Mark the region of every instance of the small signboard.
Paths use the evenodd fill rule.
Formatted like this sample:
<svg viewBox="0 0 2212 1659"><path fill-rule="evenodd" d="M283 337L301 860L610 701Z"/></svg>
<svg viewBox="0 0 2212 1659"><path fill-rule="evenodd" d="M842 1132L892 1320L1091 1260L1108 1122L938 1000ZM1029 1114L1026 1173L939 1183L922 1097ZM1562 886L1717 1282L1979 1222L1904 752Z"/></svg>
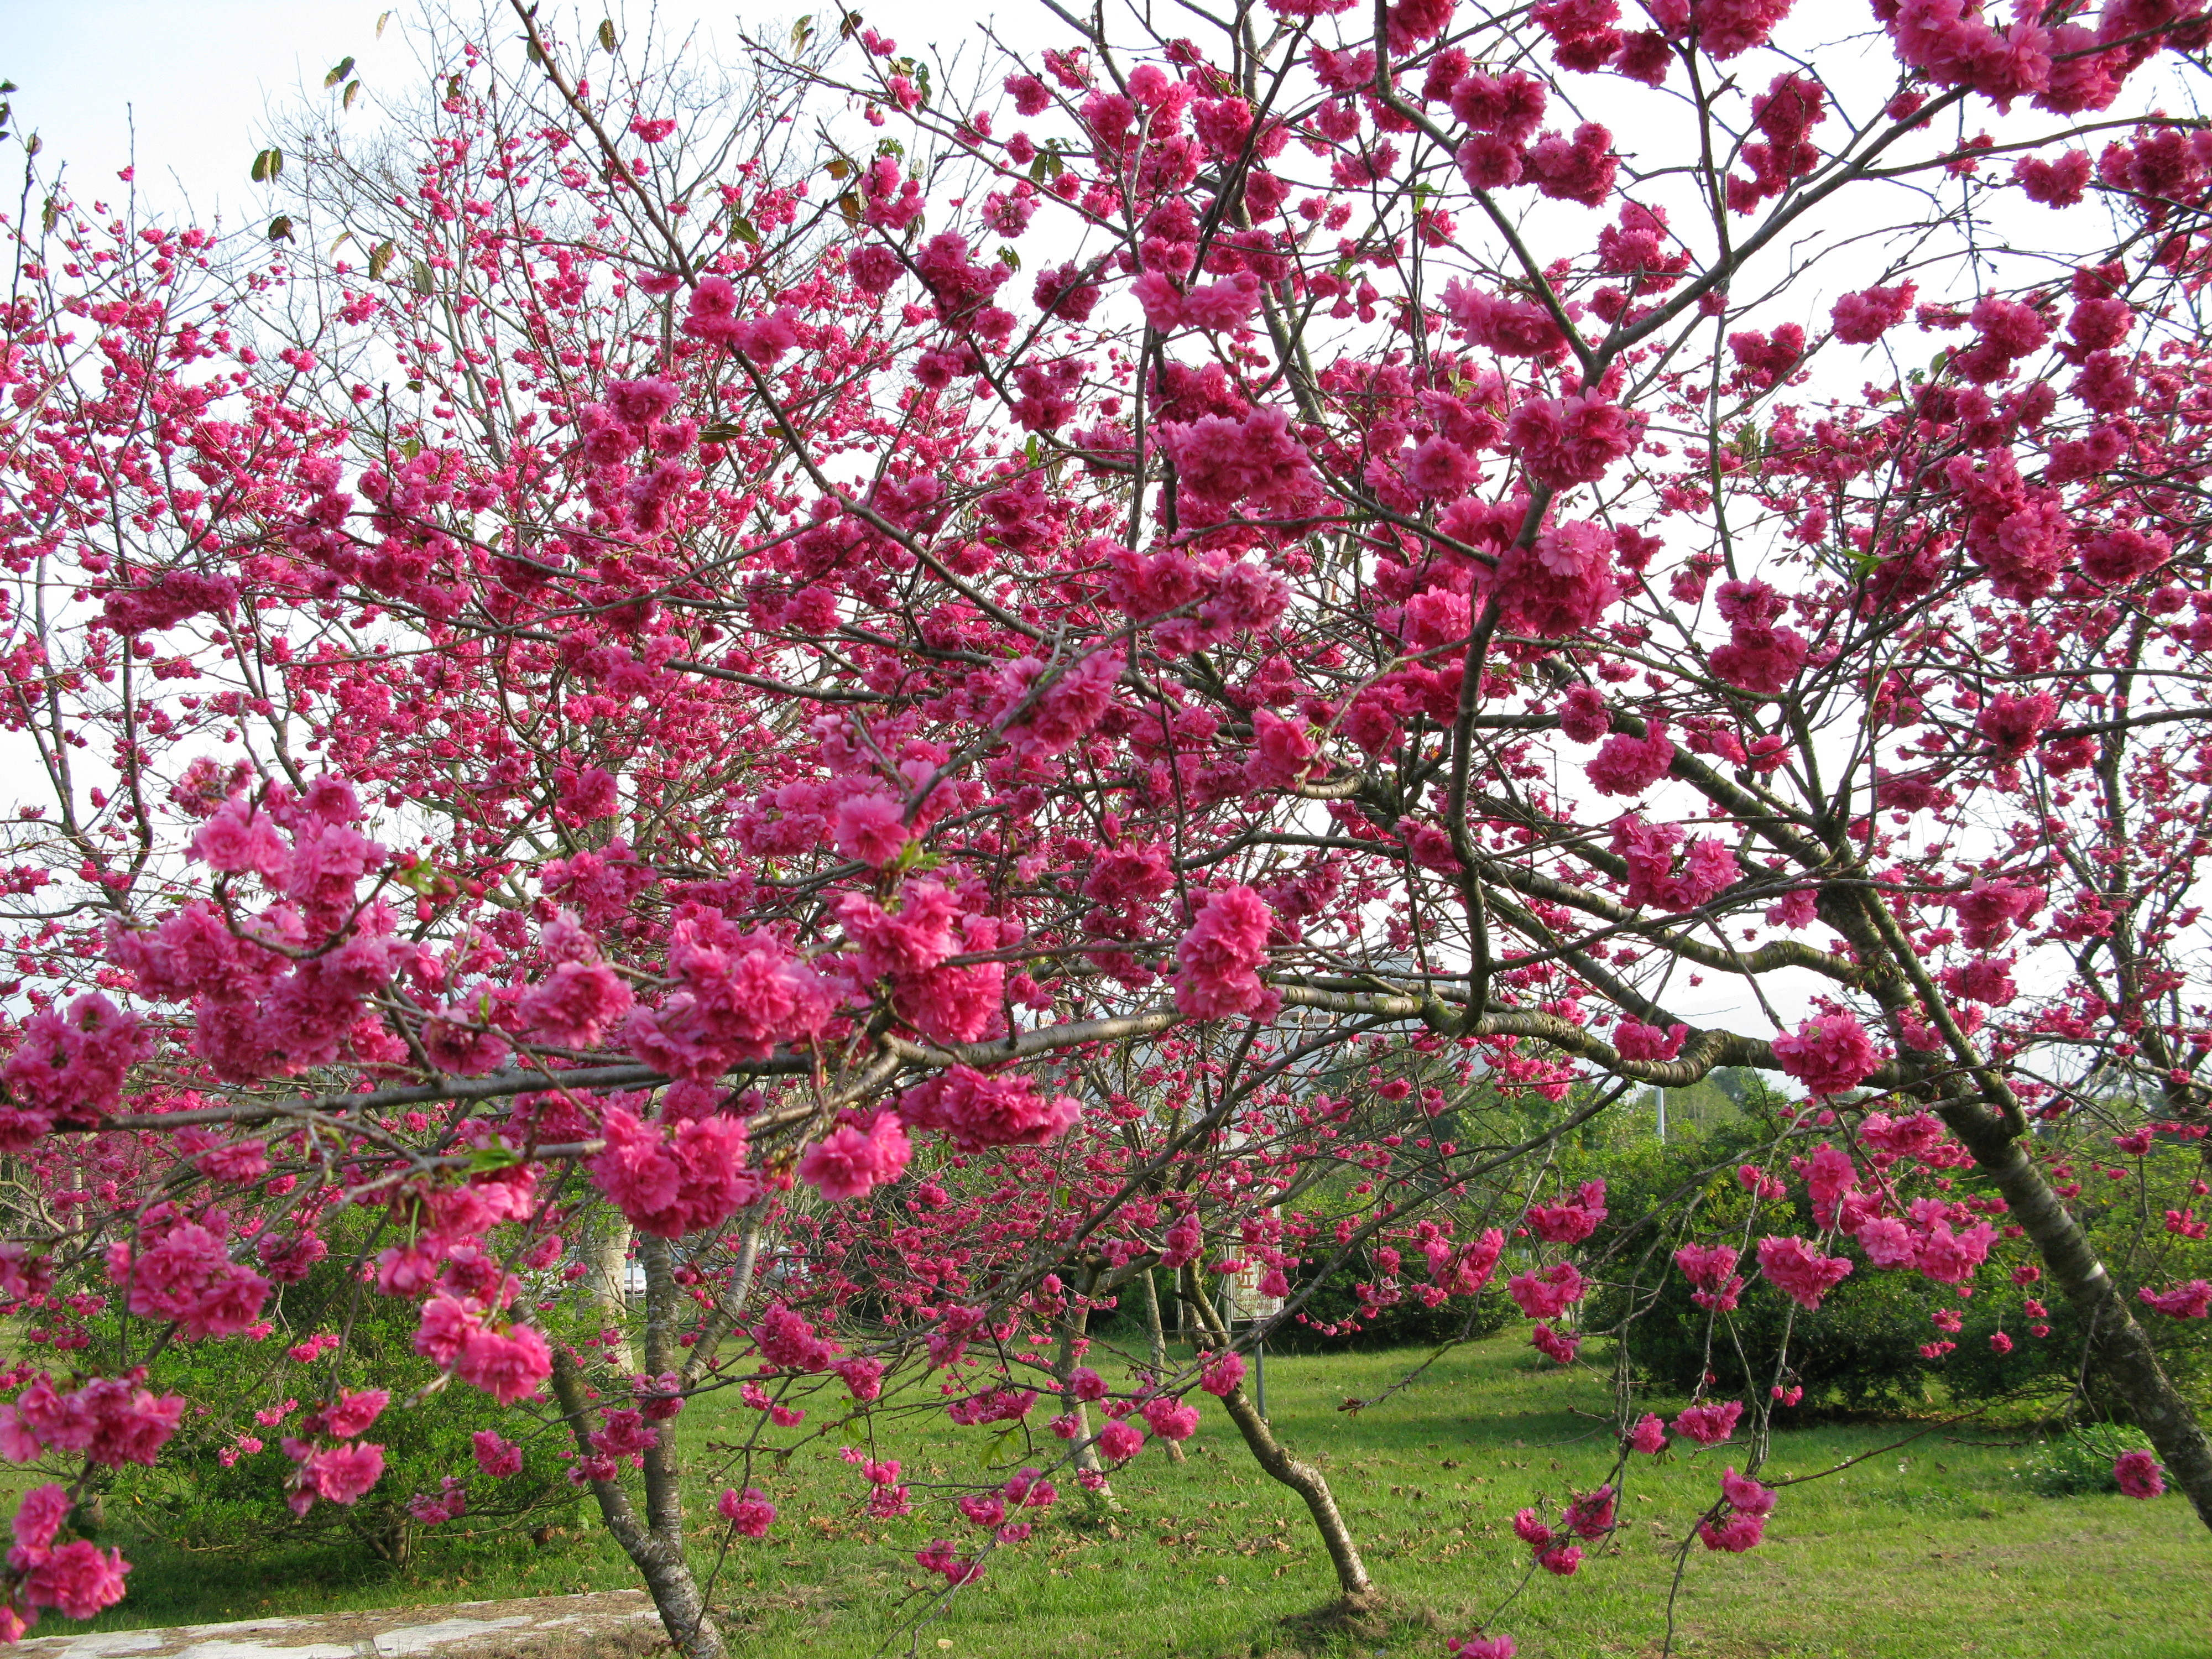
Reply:
<svg viewBox="0 0 2212 1659"><path fill-rule="evenodd" d="M1259 1285L1267 1270L1264 1263L1248 1257L1236 1273L1227 1275L1224 1281L1228 1303L1227 1317L1233 1322L1248 1322L1270 1319L1283 1311L1285 1298L1261 1294Z"/></svg>

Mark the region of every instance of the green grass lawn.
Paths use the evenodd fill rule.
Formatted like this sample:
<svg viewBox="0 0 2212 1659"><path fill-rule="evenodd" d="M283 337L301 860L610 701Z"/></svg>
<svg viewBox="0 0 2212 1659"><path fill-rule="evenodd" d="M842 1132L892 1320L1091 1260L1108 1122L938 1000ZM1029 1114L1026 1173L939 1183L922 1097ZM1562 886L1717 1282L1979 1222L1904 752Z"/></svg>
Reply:
<svg viewBox="0 0 2212 1659"><path fill-rule="evenodd" d="M896 1523L860 1518L858 1480L821 1442L753 1476L784 1510L769 1540L733 1548L714 1590L738 1653L866 1655L881 1645L957 1659L1021 1656L1434 1655L1522 1583L1528 1555L1509 1530L1513 1510L1598 1480L1612 1457L1601 1376L1535 1372L1529 1350L1509 1335L1450 1353L1411 1389L1352 1418L1335 1409L1347 1395L1373 1396L1421 1358L1407 1352L1272 1360L1268 1400L1278 1434L1324 1466L1396 1617L1352 1631L1298 1623L1333 1596L1333 1578L1301 1504L1258 1472L1214 1401L1179 1467L1155 1444L1115 1478L1118 1511L1090 1504L1066 1478L1061 1503L1026 1545L995 1553L985 1582L960 1592L910 1650L899 1629L942 1583L913 1566L910 1553L933 1535L975 1531L932 1504ZM1676 1602L1676 1652L1716 1659L1790 1655L1899 1659L1940 1656L2197 1659L2212 1651L2212 1543L2182 1499L2042 1498L2025 1490L2022 1450L1996 1430L1942 1429L1826 1480L1784 1491L1763 1547L1740 1558L1692 1548ZM428 1539L409 1567L322 1558L244 1563L137 1545L131 1597L100 1622L105 1628L626 1587L635 1578L594 1523L580 1525L542 1548L522 1538L466 1537L465 1522ZM1621 1531L1567 1581L1537 1574L1499 1622L1531 1659L1660 1652L1678 1541L1741 1449L1724 1448L1631 1467ZM1777 1435L1765 1478L1809 1473L1900 1439L1922 1425L1834 1425ZM903 1458L919 1501L927 1481L976 1481L989 1435L939 1424L881 1450ZM751 1413L710 1400L679 1419L681 1443L703 1474L708 1442L735 1438ZM700 1480L690 1512L710 1522L713 1486Z"/></svg>

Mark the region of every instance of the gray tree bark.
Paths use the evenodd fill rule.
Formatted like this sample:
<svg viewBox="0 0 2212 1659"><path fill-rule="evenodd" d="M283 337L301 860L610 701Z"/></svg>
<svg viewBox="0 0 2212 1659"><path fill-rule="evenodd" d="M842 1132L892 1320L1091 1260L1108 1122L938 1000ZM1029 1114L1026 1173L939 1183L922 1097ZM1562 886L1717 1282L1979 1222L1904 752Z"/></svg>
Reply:
<svg viewBox="0 0 2212 1659"><path fill-rule="evenodd" d="M1223 1400L1224 1406L1262 1471L1293 1491L1304 1501L1333 1565L1344 1604L1350 1608L1370 1608L1381 1599L1322 1469L1291 1453L1276 1437L1239 1383ZM1231 1336L1216 1311L1200 1292L1195 1269L1186 1266L1182 1271L1182 1301L1193 1319L1219 1348L1227 1349Z"/></svg>

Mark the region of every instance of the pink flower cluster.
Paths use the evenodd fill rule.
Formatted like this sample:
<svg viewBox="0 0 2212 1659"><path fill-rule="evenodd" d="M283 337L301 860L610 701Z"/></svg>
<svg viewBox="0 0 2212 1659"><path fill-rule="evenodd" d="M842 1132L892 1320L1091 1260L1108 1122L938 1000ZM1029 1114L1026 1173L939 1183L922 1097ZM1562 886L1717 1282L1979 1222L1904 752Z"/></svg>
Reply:
<svg viewBox="0 0 2212 1659"><path fill-rule="evenodd" d="M8 1553L8 1565L21 1577L20 1595L30 1608L52 1607L72 1620L88 1620L124 1597L124 1577L131 1569L118 1550L102 1552L89 1540L77 1540L57 1545L55 1538L73 1509L73 1500L62 1486L48 1483L25 1493L13 1522L14 1545ZM10 1636L21 1631L21 1622L10 1610L0 1616L15 1626Z"/></svg>
<svg viewBox="0 0 2212 1659"><path fill-rule="evenodd" d="M802 1155L796 1168L798 1176L833 1201L854 1198L896 1180L911 1158L911 1146L899 1115L888 1110L848 1111L841 1114L837 1125Z"/></svg>
<svg viewBox="0 0 2212 1659"><path fill-rule="evenodd" d="M1553 1205L1531 1205L1525 1214L1528 1228L1537 1237L1548 1243L1572 1244L1588 1240L1608 1213L1605 1202L1606 1184L1601 1178L1583 1183L1581 1187Z"/></svg>
<svg viewBox="0 0 2212 1659"><path fill-rule="evenodd" d="M1530 400L1518 406L1506 422L1504 437L1532 480L1556 489L1596 482L1633 447L1641 431L1641 419L1620 406L1594 394L1578 393L1562 398Z"/></svg>
<svg viewBox="0 0 2212 1659"><path fill-rule="evenodd" d="M831 1015L832 995L813 969L768 933L738 931L716 914L679 916L672 931L666 969L676 987L656 1007L633 1012L624 1030L624 1041L640 1059L674 1077L710 1082L736 1061L765 1058L777 1044L811 1038Z"/></svg>
<svg viewBox="0 0 2212 1659"><path fill-rule="evenodd" d="M688 1119L672 1127L664 1122L644 1123L623 1106L606 1110L602 1132L606 1145L586 1165L594 1182L638 1229L659 1237L678 1238L713 1228L761 1194L759 1178L745 1168L747 1138L742 1120L721 1116Z"/></svg>
<svg viewBox="0 0 2212 1659"><path fill-rule="evenodd" d="M1710 902L1735 883L1740 875L1734 849L1715 837L1693 837L1679 861L1675 854L1683 831L1672 823L1652 824L1634 813L1624 813L1613 825L1612 850L1627 866L1624 898L1632 908L1650 907L1675 913L1694 910ZM1625 1024L1615 1036L1626 1058L1672 1059L1688 1033L1680 1025L1664 1036L1654 1028ZM1631 1044L1651 1052L1630 1054ZM1674 746L1660 737L1670 757ZM1607 747L1624 741L1615 737Z"/></svg>
<svg viewBox="0 0 2212 1659"><path fill-rule="evenodd" d="M2112 1471L2115 1480L2124 1495L2140 1499L2154 1498L2165 1492L2163 1472L2154 1454L2148 1450L2136 1449L2123 1453L2116 1459Z"/></svg>
<svg viewBox="0 0 2212 1659"><path fill-rule="evenodd" d="M2159 1312L2172 1318L2203 1319L2212 1313L2212 1281L2198 1279L2179 1285L2160 1293L2145 1285L2138 1291L2140 1301Z"/></svg>
<svg viewBox="0 0 2212 1659"><path fill-rule="evenodd" d="M1802 1237L1769 1237L1759 1241L1758 1254L1762 1273L1796 1303L1809 1310L1817 1310L1826 1293L1852 1271L1852 1263L1844 1257L1824 1257Z"/></svg>
<svg viewBox="0 0 2212 1659"><path fill-rule="evenodd" d="M139 1317L176 1321L189 1340L236 1334L258 1321L271 1286L268 1278L230 1260L224 1240L205 1225L179 1221L165 1225L149 1214L133 1240L119 1241L109 1249L106 1264L110 1279L126 1291L129 1310Z"/></svg>
<svg viewBox="0 0 2212 1659"><path fill-rule="evenodd" d="M1692 1407L1678 1413L1672 1425L1675 1431L1701 1445L1711 1446L1732 1437L1744 1407L1740 1401L1704 1402Z"/></svg>
<svg viewBox="0 0 2212 1659"><path fill-rule="evenodd" d="M776 1507L760 1489L749 1486L742 1490L725 1489L717 1502L718 1510L737 1534L757 1540L764 1537L777 1516Z"/></svg>
<svg viewBox="0 0 2212 1659"><path fill-rule="evenodd" d="M20 1043L0 1070L11 1101L0 1106L0 1151L21 1152L52 1131L56 1121L91 1122L118 1105L125 1070L152 1053L152 1037L137 1016L118 1012L105 997L94 992L75 999L65 1014L47 1006L24 1019Z"/></svg>
<svg viewBox="0 0 2212 1659"><path fill-rule="evenodd" d="M142 1367L119 1378L95 1379L65 1395L56 1389L50 1376L42 1372L9 1405L0 1405L0 1454L14 1463L27 1463L48 1451L80 1455L104 1467L118 1468L128 1462L152 1466L161 1449L176 1431L186 1403L180 1395L156 1395L141 1385L146 1374Z"/></svg>
<svg viewBox="0 0 2212 1659"><path fill-rule="evenodd" d="M1633 796L1644 793L1667 775L1677 751L1674 744L1667 737L1664 724L1654 720L1642 738L1621 732L1607 738L1584 766L1592 786L1604 794Z"/></svg>
<svg viewBox="0 0 2212 1659"><path fill-rule="evenodd" d="M1267 941L1274 920L1273 912L1254 890L1239 884L1210 893L1177 946L1176 1005L1182 1012L1194 1018L1217 1019L1243 1014L1267 1019L1280 1007L1279 996L1260 981L1259 971L1266 964Z"/></svg>
<svg viewBox="0 0 2212 1659"><path fill-rule="evenodd" d="M1700 1522L1698 1534L1709 1550L1742 1553L1762 1541L1765 1523L1775 1505L1776 1493L1729 1468L1724 1473L1722 1484L1725 1508L1722 1513Z"/></svg>
<svg viewBox="0 0 2212 1659"><path fill-rule="evenodd" d="M1562 1262L1543 1270L1532 1270L1513 1276L1508 1282L1508 1293L1528 1317L1537 1320L1555 1319L1570 1306L1582 1299L1587 1289L1583 1277L1571 1262Z"/></svg>
<svg viewBox="0 0 2212 1659"><path fill-rule="evenodd" d="M1840 1012L1814 1016L1802 1023L1794 1031L1776 1037L1771 1045L1781 1071L1803 1083L1815 1095L1837 1094L1856 1086L1884 1063L1883 1057L1855 1016Z"/></svg>
<svg viewBox="0 0 2212 1659"><path fill-rule="evenodd" d="M1081 1104L1071 1096L1040 1094L1030 1074L1016 1071L987 1074L957 1063L900 1096L898 1115L914 1127L941 1133L963 1150L975 1151L994 1146L1042 1145L1056 1139L1078 1121Z"/></svg>
<svg viewBox="0 0 2212 1659"><path fill-rule="evenodd" d="M507 1479L520 1472L523 1463L523 1451L520 1446L507 1441L495 1430L476 1431L472 1436L473 1455L479 1469L489 1479Z"/></svg>
<svg viewBox="0 0 2212 1659"><path fill-rule="evenodd" d="M426 1302L413 1346L416 1352L451 1370L505 1406L534 1395L551 1369L551 1352L542 1334L527 1326L488 1320L479 1301L441 1293Z"/></svg>
<svg viewBox="0 0 2212 1659"><path fill-rule="evenodd" d="M1906 1218L1869 1214L1852 1229L1852 1236L1875 1267L1892 1270L1911 1268L1940 1283L1961 1284L1972 1277L1996 1240L1996 1231L1987 1220L1975 1220L1960 1231L1954 1231L1954 1223L1966 1213L1939 1200L1922 1198L1911 1201Z"/></svg>
<svg viewBox="0 0 2212 1659"><path fill-rule="evenodd" d="M385 1464L383 1448L374 1443L352 1442L319 1447L307 1441L289 1437L281 1443L284 1452L296 1465L287 1501L295 1514L305 1516L319 1498L343 1506L357 1503L381 1478Z"/></svg>
<svg viewBox="0 0 2212 1659"><path fill-rule="evenodd" d="M1456 1248L1449 1239L1439 1237L1425 1244L1424 1249L1434 1282L1450 1296L1473 1296L1478 1294L1489 1281L1504 1247L1504 1230L1492 1226L1474 1240Z"/></svg>
<svg viewBox="0 0 2212 1659"><path fill-rule="evenodd" d="M1735 1273L1740 1253L1734 1248L1718 1244L1702 1246L1692 1244L1677 1249L1674 1260L1695 1288L1692 1298L1700 1308L1723 1312L1734 1310L1745 1280Z"/></svg>
<svg viewBox="0 0 2212 1659"><path fill-rule="evenodd" d="M1278 405L1262 405L1240 418L1209 414L1187 423L1163 422L1158 434L1161 447L1175 464L1180 484L1198 512L1219 517L1241 506L1259 514L1296 512L1308 501L1316 487L1306 447L1291 433L1287 412Z"/></svg>
<svg viewBox="0 0 2212 1659"><path fill-rule="evenodd" d="M1784 603L1781 595L1765 581L1727 581L1716 592L1717 607L1732 629L1729 642L1713 650L1709 659L1715 676L1740 688L1763 696L1778 696L1805 665L1809 647L1802 635L1778 624Z"/></svg>

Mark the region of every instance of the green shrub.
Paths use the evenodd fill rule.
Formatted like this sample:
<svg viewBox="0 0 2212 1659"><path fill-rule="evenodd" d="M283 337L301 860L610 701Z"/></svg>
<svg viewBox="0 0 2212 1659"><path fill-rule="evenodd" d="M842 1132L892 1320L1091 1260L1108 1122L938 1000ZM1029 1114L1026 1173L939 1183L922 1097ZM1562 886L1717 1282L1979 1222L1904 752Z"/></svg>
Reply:
<svg viewBox="0 0 2212 1659"><path fill-rule="evenodd" d="M2038 1443L2026 1462L2028 1486L2040 1495L2059 1497L2091 1493L2116 1493L2120 1490L2112 1471L2115 1462L2125 1451L2149 1449L2150 1443L2138 1430L2111 1423L2083 1425L2067 1433Z"/></svg>
<svg viewBox="0 0 2212 1659"><path fill-rule="evenodd" d="M1692 1288L1673 1264L1685 1188L1694 1193L1696 1237L1740 1237L1752 1203L1734 1175L1741 1163L1767 1163L1773 1136L1772 1101L1755 1090L1746 1092L1742 1117L1715 1122L1704 1133L1587 1157L1563 1173L1572 1182L1602 1176L1607 1182L1608 1217L1587 1249L1601 1287L1588 1305L1585 1327L1595 1332L1619 1329L1634 1364L1654 1385L1677 1395L1692 1393L1709 1370L1722 1395L1762 1393L1773 1383L1786 1330L1790 1382L1805 1389L1805 1403L1875 1408L1921 1402L1940 1366L1921 1356L1920 1346L1937 1335L1930 1315L1957 1302L1953 1291L1914 1275L1860 1268L1828 1294L1817 1315L1796 1309L1762 1284L1749 1249L1737 1268L1747 1280L1738 1310L1717 1318L1692 1301ZM1794 1200L1762 1210L1759 1233L1818 1233L1801 1188L1793 1183Z"/></svg>
<svg viewBox="0 0 2212 1659"><path fill-rule="evenodd" d="M571 1443L550 1412L541 1426L459 1382L437 1388L438 1370L412 1351L419 1304L367 1291L334 1256L271 1302L279 1332L261 1344L238 1340L170 1345L150 1362L148 1387L186 1399L187 1414L156 1468L120 1471L106 1500L110 1516L194 1551L278 1554L322 1545L404 1563L421 1528L406 1508L411 1495L439 1493L443 1477L465 1481L471 1528L568 1518L578 1501L558 1454ZM285 1502L294 1464L279 1446L305 1413L331 1397L335 1389L386 1389L392 1401L362 1438L383 1446L386 1470L370 1492L351 1506L319 1502L297 1517ZM471 1435L489 1428L522 1446L525 1467L514 1476L494 1481L477 1468ZM345 1348L304 1366L287 1358L286 1348L314 1331L338 1328L350 1321ZM301 1409L273 1427L258 1423L252 1413L295 1400ZM240 1436L263 1443L261 1450L243 1449Z"/></svg>
<svg viewBox="0 0 2212 1659"><path fill-rule="evenodd" d="M1279 1329L1269 1346L1287 1354L1341 1352L1432 1346L1459 1337L1480 1338L1493 1334L1520 1317L1517 1310L1496 1285L1472 1300L1455 1297L1431 1309L1410 1291L1370 1316L1362 1316L1357 1285L1375 1279L1376 1267L1356 1256L1322 1279L1301 1309L1310 1323L1293 1320ZM1419 1256L1414 1256L1411 1273L1418 1273Z"/></svg>

